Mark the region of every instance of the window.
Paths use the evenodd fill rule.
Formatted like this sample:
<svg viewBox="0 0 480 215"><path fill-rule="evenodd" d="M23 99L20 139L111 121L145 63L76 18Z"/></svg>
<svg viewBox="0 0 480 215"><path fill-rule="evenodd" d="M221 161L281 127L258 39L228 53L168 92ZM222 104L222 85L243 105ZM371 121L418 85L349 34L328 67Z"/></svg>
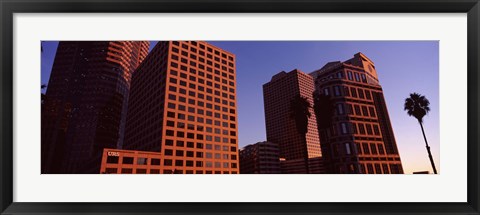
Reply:
<svg viewBox="0 0 480 215"><path fill-rule="evenodd" d="M108 156L107 159L107 163L118 163L119 161L119 157L117 156ZM116 171L115 172L116 174Z"/></svg>
<svg viewBox="0 0 480 215"><path fill-rule="evenodd" d="M344 113L344 107L343 103L339 103L341 104L337 104L337 111L338 115L343 115Z"/></svg>
<svg viewBox="0 0 480 215"><path fill-rule="evenodd" d="M388 165L386 164L382 164L383 173L385 174L389 174L390 173L388 167Z"/></svg>
<svg viewBox="0 0 480 215"><path fill-rule="evenodd" d="M164 154L165 155L171 155L169 156L173 155L173 150L169 149L165 149Z"/></svg>
<svg viewBox="0 0 480 215"><path fill-rule="evenodd" d="M380 164L375 164L375 168L376 174L382 174L381 168Z"/></svg>
<svg viewBox="0 0 480 215"><path fill-rule="evenodd" d="M355 73L355 81L360 82L360 78L358 73Z"/></svg>
<svg viewBox="0 0 480 215"><path fill-rule="evenodd" d="M146 158L137 158L137 164L140 165L147 165L147 163L148 159Z"/></svg>
<svg viewBox="0 0 480 215"><path fill-rule="evenodd" d="M372 164L367 164L368 172L368 173L373 174L374 173L373 166Z"/></svg>
<svg viewBox="0 0 480 215"><path fill-rule="evenodd" d="M345 143L346 154L348 155L352 154L351 153L350 143Z"/></svg>
<svg viewBox="0 0 480 215"><path fill-rule="evenodd" d="M343 72L337 72L337 78L343 78Z"/></svg>
<svg viewBox="0 0 480 215"><path fill-rule="evenodd" d="M369 147L367 143L362 143L363 153L364 154L370 154L370 152Z"/></svg>
<svg viewBox="0 0 480 215"><path fill-rule="evenodd" d="M366 77L365 74L362 74L361 76L363 84L364 83L368 82L366 81Z"/></svg>
<svg viewBox="0 0 480 215"><path fill-rule="evenodd" d="M369 90L365 90L365 95L368 100L372 99L371 98L371 95Z"/></svg>
<svg viewBox="0 0 480 215"><path fill-rule="evenodd" d="M151 161L151 165L157 166L160 165L160 159L152 158Z"/></svg>
<svg viewBox="0 0 480 215"><path fill-rule="evenodd" d="M362 154L361 147L359 143L355 143L356 153L361 154Z"/></svg>
<svg viewBox="0 0 480 215"><path fill-rule="evenodd" d="M372 117L376 117L375 110L373 107L369 107L370 116Z"/></svg>
<svg viewBox="0 0 480 215"><path fill-rule="evenodd" d="M132 169L130 168L122 168L122 169L121 173L124 174L131 174L132 173Z"/></svg>
<svg viewBox="0 0 480 215"><path fill-rule="evenodd" d="M212 162L208 161L206 163L206 167L212 167Z"/></svg>
<svg viewBox="0 0 480 215"><path fill-rule="evenodd" d="M353 80L352 73L353 72L349 71L347 73L348 77L348 80Z"/></svg>
<svg viewBox="0 0 480 215"><path fill-rule="evenodd" d="M365 116L369 116L368 110L366 106L362 106L361 109L362 107L362 114Z"/></svg>
<svg viewBox="0 0 480 215"><path fill-rule="evenodd" d="M352 87L350 88L351 94L352 97L357 97L357 93L356 88Z"/></svg>
<svg viewBox="0 0 480 215"><path fill-rule="evenodd" d="M358 125L359 129L359 133L361 134L365 134L365 129L364 124L360 123Z"/></svg>
<svg viewBox="0 0 480 215"><path fill-rule="evenodd" d="M371 143L370 145L371 153L375 155L376 153L377 155L377 151L376 144Z"/></svg>
<svg viewBox="0 0 480 215"><path fill-rule="evenodd" d="M341 130L342 134L347 134L348 132L347 128L347 124L345 123L341 123Z"/></svg>
<svg viewBox="0 0 480 215"><path fill-rule="evenodd" d="M106 172L104 173L109 174L116 174L117 173L117 169L115 168L106 168Z"/></svg>
<svg viewBox="0 0 480 215"><path fill-rule="evenodd" d="M372 129L372 125L370 124L366 124L366 128L367 132L368 135L372 135L373 134Z"/></svg>
<svg viewBox="0 0 480 215"><path fill-rule="evenodd" d="M354 105L355 111L355 115L359 115L360 116L361 115L360 108L358 105Z"/></svg>
<svg viewBox="0 0 480 215"><path fill-rule="evenodd" d="M123 157L123 159L122 163L125 164L133 164L133 162L134 158L132 157Z"/></svg>
<svg viewBox="0 0 480 215"><path fill-rule="evenodd" d="M146 174L146 169L137 169L136 172L138 174Z"/></svg>
<svg viewBox="0 0 480 215"><path fill-rule="evenodd" d="M184 151L182 150L176 150L176 156L178 156L183 157L184 153Z"/></svg>
<svg viewBox="0 0 480 215"><path fill-rule="evenodd" d="M379 154L385 154L384 148L382 144L378 144L378 148Z"/></svg>
<svg viewBox="0 0 480 215"><path fill-rule="evenodd" d="M364 99L365 98L364 95L364 91L362 89L358 89L358 92L359 98Z"/></svg>
<svg viewBox="0 0 480 215"><path fill-rule="evenodd" d="M340 87L338 86L334 86L334 90L335 96L340 96L341 95L340 91Z"/></svg>
<svg viewBox="0 0 480 215"><path fill-rule="evenodd" d="M373 127L375 136L376 135L380 135L380 133L378 125L374 124Z"/></svg>
<svg viewBox="0 0 480 215"><path fill-rule="evenodd" d="M324 95L329 95L329 89L328 88L324 88Z"/></svg>

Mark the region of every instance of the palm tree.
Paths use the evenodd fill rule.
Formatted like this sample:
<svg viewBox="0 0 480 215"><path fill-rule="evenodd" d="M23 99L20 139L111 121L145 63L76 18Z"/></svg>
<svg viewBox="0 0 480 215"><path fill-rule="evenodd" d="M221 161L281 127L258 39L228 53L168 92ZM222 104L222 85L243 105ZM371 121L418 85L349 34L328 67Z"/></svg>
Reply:
<svg viewBox="0 0 480 215"><path fill-rule="evenodd" d="M322 154L323 159L327 161L325 167L326 167L328 173L334 173L332 158L330 138L329 139L327 130L328 130L332 127L334 112L334 104L332 99L330 96L320 93L316 90L313 94L313 98L314 102L313 108L317 119L317 124L321 146Z"/></svg>
<svg viewBox="0 0 480 215"><path fill-rule="evenodd" d="M416 93L411 93L409 98L405 98L404 110L406 110L408 115L411 116L415 117L418 121L421 127L426 146L427 151L429 155L430 162L432 166L435 175L436 173L437 175L437 170L436 170L432 155L427 140L424 130L423 125L423 117L430 111L429 104L430 104L427 98L424 96L420 94Z"/></svg>
<svg viewBox="0 0 480 215"><path fill-rule="evenodd" d="M307 98L306 98L299 95L297 96L291 100L290 107L290 117L294 119L298 133L301 134L302 137L305 144L304 154L305 162L306 172L309 173L308 160L308 150L306 140L306 134L308 131L308 121L311 115L309 108L311 108L311 105Z"/></svg>
<svg viewBox="0 0 480 215"><path fill-rule="evenodd" d="M314 110L317 117L317 124L320 130L321 129L327 129L331 127L332 123L332 118L334 114L334 110L335 110L334 104L330 96L318 93L316 90L313 94L314 100Z"/></svg>

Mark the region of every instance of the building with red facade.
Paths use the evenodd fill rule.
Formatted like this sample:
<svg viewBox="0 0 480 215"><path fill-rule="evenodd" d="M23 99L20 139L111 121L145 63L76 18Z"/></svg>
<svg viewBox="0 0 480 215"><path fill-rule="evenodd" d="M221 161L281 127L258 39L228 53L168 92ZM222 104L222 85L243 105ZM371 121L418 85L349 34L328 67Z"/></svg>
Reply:
<svg viewBox="0 0 480 215"><path fill-rule="evenodd" d="M284 159L282 162L284 173L314 173L308 170L317 168L309 168L309 160L322 156L316 118L313 109L313 101L314 81L312 77L298 70L294 70L287 73L281 72L273 76L270 82L263 85L264 104L266 128L267 141L278 144L280 151L280 157ZM308 119L307 131L305 135L301 134L297 129L295 121L291 116L291 102L298 96L306 98L310 104L309 111L311 115Z"/></svg>
<svg viewBox="0 0 480 215"><path fill-rule="evenodd" d="M265 141L252 144L248 145L241 149L239 153L240 157L240 174L281 174L280 163L280 157L278 145L274 143Z"/></svg>
<svg viewBox="0 0 480 215"><path fill-rule="evenodd" d="M58 46L46 94L42 100L42 143L42 173L98 173L100 166L103 148L115 148L122 145L124 124L129 92L131 75L136 68L148 54L149 42L145 41L117 41L113 42L105 41L61 41Z"/></svg>
<svg viewBox="0 0 480 215"><path fill-rule="evenodd" d="M374 63L362 53L356 53L353 58L343 62L338 61L329 63L319 70L315 71L310 74L315 80L316 92L329 98L328 102L334 109L333 116L319 118L318 122L325 120L331 120L330 126L323 128L319 128L320 139L322 144L322 151L328 173L355 173L378 174L402 174L403 170L393 131L389 117L381 85L380 85Z"/></svg>
<svg viewBox="0 0 480 215"><path fill-rule="evenodd" d="M235 57L233 54L202 41L160 41L134 73L132 80L123 149L156 152L164 156L159 168L168 174L173 169L178 173L213 174L239 174L238 151Z"/></svg>

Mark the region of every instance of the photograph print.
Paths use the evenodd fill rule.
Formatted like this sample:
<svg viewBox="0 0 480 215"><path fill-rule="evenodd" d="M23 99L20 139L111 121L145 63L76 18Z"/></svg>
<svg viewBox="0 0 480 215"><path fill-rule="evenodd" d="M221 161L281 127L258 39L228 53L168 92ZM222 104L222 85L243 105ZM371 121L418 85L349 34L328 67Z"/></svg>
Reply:
<svg viewBox="0 0 480 215"><path fill-rule="evenodd" d="M41 41L41 154L41 174L440 174L439 99L439 41Z"/></svg>

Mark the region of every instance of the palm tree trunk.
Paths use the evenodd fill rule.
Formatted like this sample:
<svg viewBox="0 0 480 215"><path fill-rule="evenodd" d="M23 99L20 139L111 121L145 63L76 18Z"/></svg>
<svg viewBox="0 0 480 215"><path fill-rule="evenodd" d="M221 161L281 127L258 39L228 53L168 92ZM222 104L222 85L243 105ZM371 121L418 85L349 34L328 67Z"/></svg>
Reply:
<svg viewBox="0 0 480 215"><path fill-rule="evenodd" d="M434 172L434 174L437 174L437 172L434 162L427 140L424 130L422 122L419 122L419 123L421 127L424 139L426 144L426 148L429 156L430 162Z"/></svg>

